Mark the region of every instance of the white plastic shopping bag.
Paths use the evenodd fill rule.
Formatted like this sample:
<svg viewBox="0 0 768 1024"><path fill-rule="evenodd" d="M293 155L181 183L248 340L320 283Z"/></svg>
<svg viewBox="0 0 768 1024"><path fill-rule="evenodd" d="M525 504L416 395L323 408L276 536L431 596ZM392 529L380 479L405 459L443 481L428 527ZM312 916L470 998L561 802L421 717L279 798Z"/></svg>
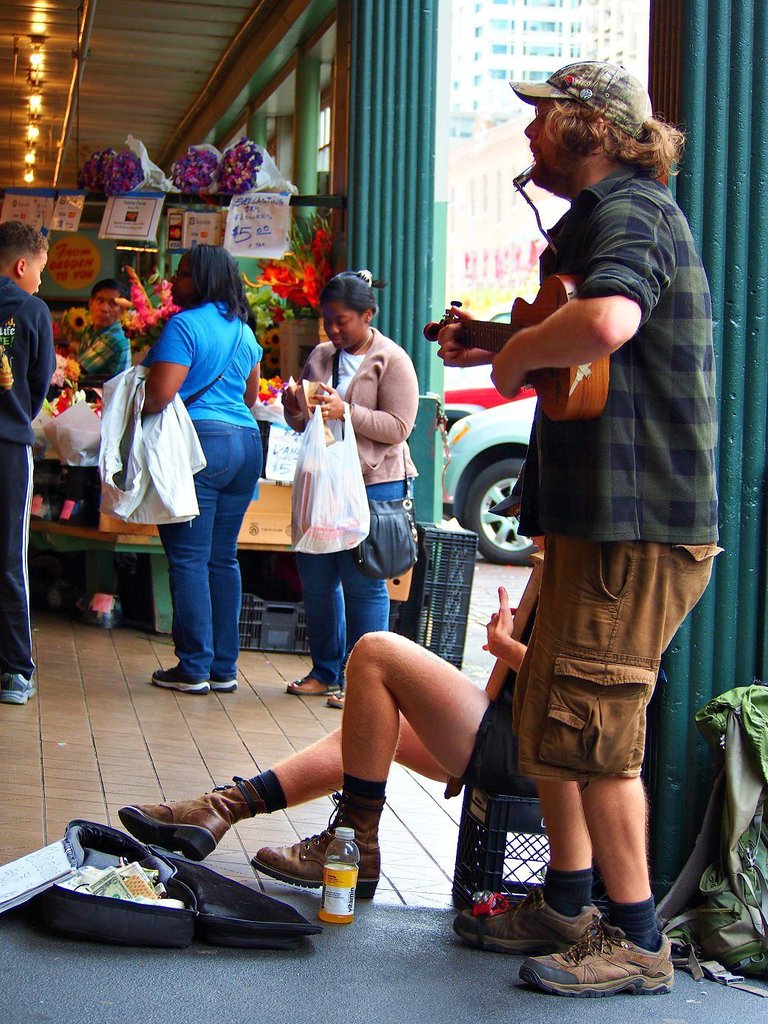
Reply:
<svg viewBox="0 0 768 1024"><path fill-rule="evenodd" d="M350 416L344 418L344 438L331 445L326 444L321 408L317 406L305 430L294 479L292 497L292 540L295 550L315 554L336 552L354 548L368 535L370 524L369 507Z"/></svg>

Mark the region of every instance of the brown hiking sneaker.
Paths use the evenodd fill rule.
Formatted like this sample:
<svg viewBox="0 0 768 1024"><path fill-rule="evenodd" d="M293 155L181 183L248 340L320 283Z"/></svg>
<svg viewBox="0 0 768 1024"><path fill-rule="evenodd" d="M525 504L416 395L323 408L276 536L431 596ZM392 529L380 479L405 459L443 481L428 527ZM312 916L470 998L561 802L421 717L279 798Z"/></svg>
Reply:
<svg viewBox="0 0 768 1024"><path fill-rule="evenodd" d="M658 952L646 950L628 940L622 931L599 919L588 926L580 940L564 953L530 958L524 961L519 972L521 980L544 992L560 995L586 997L596 997L628 992L635 994L659 994L671 992L674 981L669 940L662 935L662 944Z"/></svg>
<svg viewBox="0 0 768 1024"><path fill-rule="evenodd" d="M577 917L568 917L558 913L545 903L542 887L536 887L520 902L513 902L505 897L494 894L496 898L476 903L472 909L463 911L454 920L453 929L466 943L480 949L509 954L556 952L568 950L579 938L588 926L600 914L595 906L585 907Z"/></svg>
<svg viewBox="0 0 768 1024"><path fill-rule="evenodd" d="M344 793L334 795L338 808L332 813L327 829L315 836L308 837L289 847L260 849L250 862L254 869L276 879L299 887L320 888L323 880L323 867L326 849L334 837L334 829L340 826L352 827L355 831L355 840L360 852L359 873L356 894L361 899L373 898L380 876L380 854L378 842L378 824L385 801L368 799Z"/></svg>
<svg viewBox="0 0 768 1024"><path fill-rule="evenodd" d="M265 804L250 782L239 777L234 777L235 786L221 787L196 799L167 804L121 807L118 812L120 820L126 829L141 842L180 852L183 856L196 861L202 860L215 849L218 843L232 825L241 820L266 811Z"/></svg>

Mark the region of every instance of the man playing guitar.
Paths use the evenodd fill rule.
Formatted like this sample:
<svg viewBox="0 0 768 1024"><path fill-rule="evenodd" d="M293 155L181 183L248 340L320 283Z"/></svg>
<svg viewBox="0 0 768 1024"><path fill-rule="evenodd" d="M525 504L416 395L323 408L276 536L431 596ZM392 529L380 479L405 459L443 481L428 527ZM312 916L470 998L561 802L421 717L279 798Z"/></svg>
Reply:
<svg viewBox="0 0 768 1024"><path fill-rule="evenodd" d="M650 99L640 83L620 67L602 62L569 64L542 83L512 83L516 94L537 109L526 131L534 159L532 182L571 202L571 208L549 234L551 241L541 260L542 278L556 273L580 278L578 294L540 323L517 330L496 356L462 345L462 312L439 333L440 355L448 365L465 366L492 361L494 384L511 398L534 370L583 365L610 354L610 379L605 410L595 419L555 421L537 409L523 480L520 528L526 535L546 534L546 550L535 627L514 687L513 724L519 743L519 771L537 784L550 845L550 862L543 889L502 914L461 914L453 926L468 944L505 951L550 954L529 956L520 969L520 978L543 991L567 995L603 995L622 991L667 992L674 982L668 940L659 935L649 881L646 844L647 806L641 778L646 714L665 648L708 584L717 547L717 503L714 473L716 418L711 306L707 280L687 224L665 184L682 150L682 134L652 116ZM607 918L590 919L584 935L572 945L573 926L590 906L593 860L599 867L609 896Z"/></svg>

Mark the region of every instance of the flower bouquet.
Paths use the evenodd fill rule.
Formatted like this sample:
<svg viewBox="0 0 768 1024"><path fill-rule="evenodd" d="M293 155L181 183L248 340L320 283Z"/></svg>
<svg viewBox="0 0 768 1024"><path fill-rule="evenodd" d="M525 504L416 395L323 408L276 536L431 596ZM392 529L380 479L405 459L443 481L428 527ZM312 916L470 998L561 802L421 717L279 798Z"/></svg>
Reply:
<svg viewBox="0 0 768 1024"><path fill-rule="evenodd" d="M67 348L73 352L77 352L79 348L85 333L91 325L90 311L85 307L78 306L69 308L59 315L55 315L53 321L54 341L57 346L63 349Z"/></svg>
<svg viewBox="0 0 768 1024"><path fill-rule="evenodd" d="M222 157L218 178L217 193L235 195L254 190L289 192L295 193L297 189L293 184L283 178L267 150L252 140L244 137L226 149Z"/></svg>
<svg viewBox="0 0 768 1024"><path fill-rule="evenodd" d="M77 384L81 374L81 366L77 360L67 355L57 351L56 354L56 368L51 379L50 385L59 389L74 388Z"/></svg>
<svg viewBox="0 0 768 1024"><path fill-rule="evenodd" d="M204 144L190 146L185 155L175 162L171 168L171 178L175 187L182 193L189 194L216 192L218 174L222 156L219 150L212 146Z"/></svg>
<svg viewBox="0 0 768 1024"><path fill-rule="evenodd" d="M53 402L45 401L40 414L49 418L42 423L42 430L52 449L63 464L75 466L97 466L100 438L101 398L92 403L86 401L86 392L71 386L65 388Z"/></svg>
<svg viewBox="0 0 768 1024"><path fill-rule="evenodd" d="M263 163L263 148L248 138L242 138L235 144L226 149L222 157L218 183L218 189L220 193L229 194L239 194L256 188L260 169Z"/></svg>
<svg viewBox="0 0 768 1024"><path fill-rule="evenodd" d="M130 282L130 297L134 307L123 317L123 327L131 342L132 350L137 351L148 347L157 340L166 321L180 309L173 303L170 282L155 273L144 282L132 267L125 265L124 270Z"/></svg>
<svg viewBox="0 0 768 1024"><path fill-rule="evenodd" d="M262 300L271 313L272 323L279 323L286 319L301 318L320 318L320 293L332 274L331 258L332 240L327 219L317 213L311 220L300 218L295 219L291 231L291 248L284 258L260 262L260 277L254 282L245 277L246 291L252 293L260 288L266 288L273 294L270 301L269 294ZM253 301L259 301L255 295Z"/></svg>
<svg viewBox="0 0 768 1024"><path fill-rule="evenodd" d="M105 182L104 178L106 167L117 152L110 147L105 149L95 151L84 162L78 173L77 184L78 188L94 192L105 192Z"/></svg>

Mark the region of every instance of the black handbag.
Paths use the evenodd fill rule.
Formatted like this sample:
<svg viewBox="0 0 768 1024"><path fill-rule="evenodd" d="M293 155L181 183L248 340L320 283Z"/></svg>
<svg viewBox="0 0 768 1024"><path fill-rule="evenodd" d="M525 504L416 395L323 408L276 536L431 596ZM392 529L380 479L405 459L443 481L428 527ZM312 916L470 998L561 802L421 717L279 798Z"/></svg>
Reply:
<svg viewBox="0 0 768 1024"><path fill-rule="evenodd" d="M351 551L356 567L364 576L379 579L392 579L405 573L416 563L418 555L418 539L409 482L406 478L406 497L392 500L369 500L370 516L370 529L368 537Z"/></svg>
<svg viewBox="0 0 768 1024"><path fill-rule="evenodd" d="M371 524L368 537L352 551L356 567L364 576L379 579L391 579L402 575L414 565L417 559L417 536L411 497L386 501L369 500Z"/></svg>
<svg viewBox="0 0 768 1024"><path fill-rule="evenodd" d="M392 579L405 573L416 563L418 555L418 538L405 459L405 451L403 451L403 468L407 495L403 498L388 500L369 499L370 523L369 535L351 553L357 569L366 577L378 579ZM338 349L334 355L332 370L332 386L338 389L340 353Z"/></svg>

